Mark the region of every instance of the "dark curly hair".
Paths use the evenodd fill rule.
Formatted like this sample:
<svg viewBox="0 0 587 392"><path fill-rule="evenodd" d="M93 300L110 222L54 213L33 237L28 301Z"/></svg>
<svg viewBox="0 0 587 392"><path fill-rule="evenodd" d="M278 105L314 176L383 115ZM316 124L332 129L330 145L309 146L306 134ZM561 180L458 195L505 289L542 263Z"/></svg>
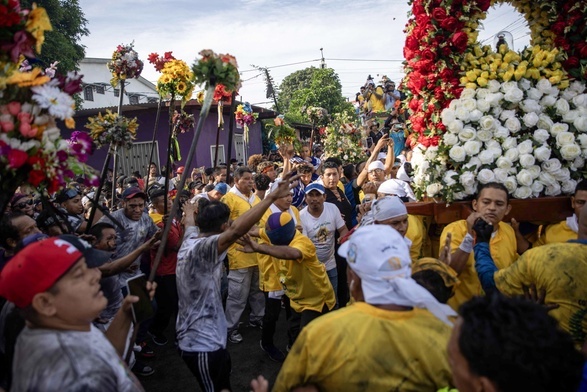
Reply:
<svg viewBox="0 0 587 392"><path fill-rule="evenodd" d="M271 181L270 177L265 174L260 173L262 174L256 174L254 177L255 189L261 191L265 191L270 188L269 187L271 183Z"/></svg>
<svg viewBox="0 0 587 392"><path fill-rule="evenodd" d="M480 376L486 377L493 382L500 392L531 391L536 392L543 391L572 392L577 391L582 375L583 359L575 347L570 335L559 328L556 320L548 315L544 307L522 298L508 298L498 293L483 297L476 297L462 305L459 312L462 320L458 342L460 351L467 361L472 372Z"/></svg>

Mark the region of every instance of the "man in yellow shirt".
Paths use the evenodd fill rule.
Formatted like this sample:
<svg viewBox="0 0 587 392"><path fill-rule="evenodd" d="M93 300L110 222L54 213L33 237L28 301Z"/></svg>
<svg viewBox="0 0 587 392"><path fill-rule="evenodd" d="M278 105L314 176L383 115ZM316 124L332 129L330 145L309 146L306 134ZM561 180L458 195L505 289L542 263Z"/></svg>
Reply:
<svg viewBox="0 0 587 392"><path fill-rule="evenodd" d="M347 258L350 289L355 302L351 305L323 316L314 321L303 330L288 355L278 376L273 391L290 391L293 386L311 383L326 391L389 391L393 390L410 391L435 391L451 384L451 378L445 346L448 342L451 329L449 317L457 314L446 305L440 304L428 291L411 279L409 250L399 233L390 227L383 225L370 225L359 228L340 248L339 254Z"/></svg>
<svg viewBox="0 0 587 392"><path fill-rule="evenodd" d="M476 197L472 202L473 211L466 220L460 220L447 225L441 234L440 243L444 244L449 233L452 235L451 244L451 266L459 275L460 284L456 287L455 296L450 299L448 303L456 311L460 305L475 296L483 293L475 268L475 259L473 251L474 239L474 233L473 226L478 219L482 219L493 225L493 232L489 243L489 247L497 268L502 269L511 265L517 258L517 244L513 227L501 221L510 210L508 190L501 184L492 182L480 186Z"/></svg>
<svg viewBox="0 0 587 392"><path fill-rule="evenodd" d="M244 239L242 251L249 253L256 252L272 256L279 267L279 279L288 298L293 311L289 321L289 335L292 342L296 339L300 331L311 321L334 308L336 301L333 289L328 278L324 264L320 263L316 255L316 248L310 239L297 231L291 215L286 212L274 213L268 218L264 229L259 230L264 243L255 243L249 236Z"/></svg>
<svg viewBox="0 0 587 392"><path fill-rule="evenodd" d="M571 198L571 202L574 214L565 220L555 224L547 226L540 238L533 244L533 247L551 243L555 243L566 242L570 240L577 239L579 229L578 224L582 207L587 203L587 181L583 180L577 184L574 195Z"/></svg>
<svg viewBox="0 0 587 392"><path fill-rule="evenodd" d="M498 270L488 249L486 237L479 225L475 226L478 242L475 246L475 266L484 290L488 292L498 290L502 293L509 296L523 295L526 287L534 287L539 291L544 293L544 302L557 306L549 314L559 321L560 326L571 335L575 343L580 346L584 343L587 331L587 207L584 207L580 215L578 240L572 240L566 243L554 243L531 249L527 251L513 264L507 268Z"/></svg>
<svg viewBox="0 0 587 392"><path fill-rule="evenodd" d="M259 288L259 269L256 254L246 254L237 250L238 246L234 243L228 250L229 271L228 278L228 294L225 312L228 326L229 340L233 343L239 343L243 340L238 330L239 321L248 301L251 308L249 323L253 326L261 326L265 307L265 300L264 295ZM235 220L261 201L252 191L254 182L251 170L246 167L238 167L234 174L235 184L221 200L230 208L230 220Z"/></svg>

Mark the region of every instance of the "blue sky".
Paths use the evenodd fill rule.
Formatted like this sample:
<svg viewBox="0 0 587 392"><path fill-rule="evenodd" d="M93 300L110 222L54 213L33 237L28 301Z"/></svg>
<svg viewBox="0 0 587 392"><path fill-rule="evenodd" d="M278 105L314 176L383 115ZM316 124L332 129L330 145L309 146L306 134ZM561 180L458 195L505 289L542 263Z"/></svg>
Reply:
<svg viewBox="0 0 587 392"><path fill-rule="evenodd" d="M237 57L243 80L240 99L267 107L271 104L265 97L264 79L250 65L272 67L269 71L278 85L287 74L312 65L319 67L322 47L327 65L338 73L343 86L343 95L351 99L370 73L377 80L385 74L398 83L403 75L401 60L405 37L403 32L409 9L407 1L391 0L297 0L240 0L189 1L179 0L79 0L91 34L82 40L88 57L109 58L118 44L134 41L136 50L145 62L149 53L171 51L177 57L191 64L200 50L209 48L220 53L229 53ZM519 16L509 5L489 10L484 29L480 31L480 40L490 40L499 31L505 28L513 32L516 49L528 43L527 30ZM155 82L159 76L150 63L146 64L142 76Z"/></svg>

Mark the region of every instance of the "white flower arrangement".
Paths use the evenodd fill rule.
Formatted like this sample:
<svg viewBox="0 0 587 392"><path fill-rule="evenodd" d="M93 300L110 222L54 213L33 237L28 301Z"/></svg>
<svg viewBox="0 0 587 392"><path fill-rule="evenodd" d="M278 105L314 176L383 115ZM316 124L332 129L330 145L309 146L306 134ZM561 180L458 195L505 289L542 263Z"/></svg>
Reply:
<svg viewBox="0 0 587 392"><path fill-rule="evenodd" d="M547 78L537 82L523 78L518 81L500 83L492 80L486 88L464 89L461 98L454 100L440 115L447 130L433 154L429 154L423 146L416 147L413 158L415 168L414 183L417 196L439 197L449 202L468 198L475 193L478 185L494 181L504 184L513 198L524 199L534 197L572 194L577 182L586 176L584 165L587 157L587 86L582 82L574 81L564 91L552 86Z"/></svg>

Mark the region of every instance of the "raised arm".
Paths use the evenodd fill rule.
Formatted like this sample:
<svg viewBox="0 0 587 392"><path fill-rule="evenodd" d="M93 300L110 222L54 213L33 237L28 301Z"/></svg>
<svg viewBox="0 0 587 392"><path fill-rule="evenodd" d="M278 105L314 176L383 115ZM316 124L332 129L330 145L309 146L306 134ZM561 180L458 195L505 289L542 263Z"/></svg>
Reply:
<svg viewBox="0 0 587 392"><path fill-rule="evenodd" d="M376 160L380 151L385 145L389 139L389 135L383 135L379 140L373 150L369 158L366 163L364 168L359 174L357 178L357 184L360 188L366 181L368 177L368 167L370 163Z"/></svg>

